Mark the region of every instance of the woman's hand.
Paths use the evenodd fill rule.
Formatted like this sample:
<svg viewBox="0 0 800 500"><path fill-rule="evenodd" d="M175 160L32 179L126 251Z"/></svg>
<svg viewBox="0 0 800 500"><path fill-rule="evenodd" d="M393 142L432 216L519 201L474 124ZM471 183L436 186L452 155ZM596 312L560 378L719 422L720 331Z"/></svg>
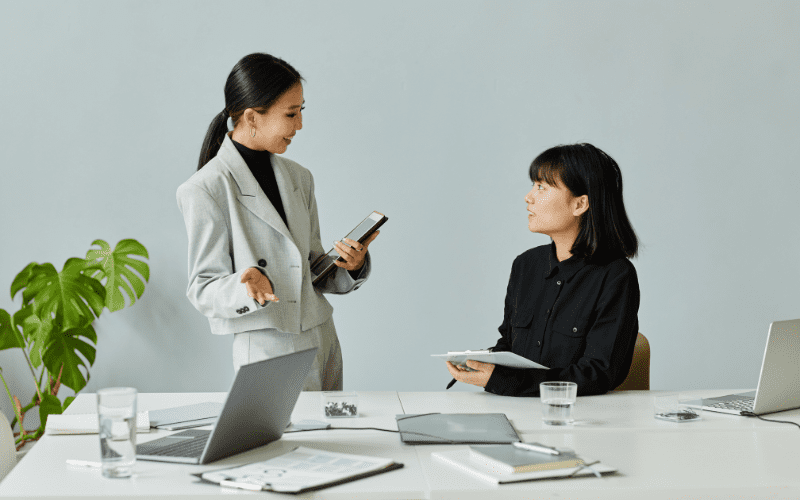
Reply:
<svg viewBox="0 0 800 500"><path fill-rule="evenodd" d="M481 387L485 387L488 382L495 367L494 364L480 362L473 360L467 360L465 365L476 371L466 371L464 368L447 361L447 367L451 374L456 380Z"/></svg>
<svg viewBox="0 0 800 500"><path fill-rule="evenodd" d="M369 245L378 235L380 231L376 231L362 244L349 238L343 238L347 245L339 241L334 242L335 249L344 260L343 263L337 259L334 263L339 267L343 268L349 271L354 271L359 270L363 266L367 250Z"/></svg>
<svg viewBox="0 0 800 500"><path fill-rule="evenodd" d="M268 301L278 302L280 300L273 293L272 287L268 278L261 273L259 269L251 267L245 270L242 275L241 282L246 285L248 295L256 300L263 306Z"/></svg>

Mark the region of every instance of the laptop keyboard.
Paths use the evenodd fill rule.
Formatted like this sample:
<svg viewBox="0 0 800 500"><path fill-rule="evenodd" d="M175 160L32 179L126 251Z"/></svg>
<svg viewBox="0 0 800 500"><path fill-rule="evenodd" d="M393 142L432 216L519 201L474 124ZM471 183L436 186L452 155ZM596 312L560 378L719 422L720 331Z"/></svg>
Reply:
<svg viewBox="0 0 800 500"><path fill-rule="evenodd" d="M204 450L207 441L211 431L184 431L184 432L137 446L137 454L149 456L185 457L192 458L199 458ZM158 442L163 440L168 440L166 445ZM176 439L175 436L181 437L185 436L188 438L180 439Z"/></svg>
<svg viewBox="0 0 800 500"><path fill-rule="evenodd" d="M750 398L734 400L720 402L712 404L708 404L707 406L713 408L724 409L738 411L745 411L752 412L753 409L754 399Z"/></svg>

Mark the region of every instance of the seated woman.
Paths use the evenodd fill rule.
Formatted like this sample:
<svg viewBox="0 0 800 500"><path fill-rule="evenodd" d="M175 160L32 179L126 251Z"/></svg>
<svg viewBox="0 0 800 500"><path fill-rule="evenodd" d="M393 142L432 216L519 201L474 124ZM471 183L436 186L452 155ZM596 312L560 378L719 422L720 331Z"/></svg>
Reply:
<svg viewBox="0 0 800 500"><path fill-rule="evenodd" d="M472 372L448 362L448 369L456 380L482 387L495 394L511 396L539 396L539 383L547 381L571 381L577 383L579 395L603 394L621 384L629 372L638 331L639 286L635 269L629 259L637 254L638 241L623 205L621 173L617 164L610 156L589 143L553 147L540 154L533 162L529 172L534 187L526 196L529 231L550 235L553 243L530 249L518 256L513 263L506 296L504 318L499 330L501 336L493 351L510 351L543 365L550 369L519 369L473 361L466 362Z"/></svg>

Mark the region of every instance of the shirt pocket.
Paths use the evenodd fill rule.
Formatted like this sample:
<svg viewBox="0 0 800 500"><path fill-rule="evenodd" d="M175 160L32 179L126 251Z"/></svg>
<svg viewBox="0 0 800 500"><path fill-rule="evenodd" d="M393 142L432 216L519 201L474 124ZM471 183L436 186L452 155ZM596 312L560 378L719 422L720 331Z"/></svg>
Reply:
<svg viewBox="0 0 800 500"><path fill-rule="evenodd" d="M530 310L515 310L511 319L511 336L512 352L516 352L518 354L517 350L524 349L524 343L523 339L529 335L533 324L533 312L531 308Z"/></svg>
<svg viewBox="0 0 800 500"><path fill-rule="evenodd" d="M587 321L573 318L569 318L560 321L556 321L553 325L553 337L551 347L551 352L555 358L555 362L550 367L564 367L576 363L584 354L586 343L585 338L588 332Z"/></svg>

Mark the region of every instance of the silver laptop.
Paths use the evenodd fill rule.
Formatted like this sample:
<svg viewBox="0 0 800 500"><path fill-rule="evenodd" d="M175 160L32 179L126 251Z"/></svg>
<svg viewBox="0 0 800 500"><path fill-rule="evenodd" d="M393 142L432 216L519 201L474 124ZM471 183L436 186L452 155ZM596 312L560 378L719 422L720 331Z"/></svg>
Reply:
<svg viewBox="0 0 800 500"><path fill-rule="evenodd" d="M314 348L242 366L237 373L220 414L212 430L188 430L142 444L137 446L136 459L179 463L204 464L264 445L280 438L286 428L318 348Z"/></svg>
<svg viewBox="0 0 800 500"><path fill-rule="evenodd" d="M800 320L777 321L770 324L757 390L744 393L703 399L695 404L704 410L741 415L751 413L759 415L800 408Z"/></svg>

